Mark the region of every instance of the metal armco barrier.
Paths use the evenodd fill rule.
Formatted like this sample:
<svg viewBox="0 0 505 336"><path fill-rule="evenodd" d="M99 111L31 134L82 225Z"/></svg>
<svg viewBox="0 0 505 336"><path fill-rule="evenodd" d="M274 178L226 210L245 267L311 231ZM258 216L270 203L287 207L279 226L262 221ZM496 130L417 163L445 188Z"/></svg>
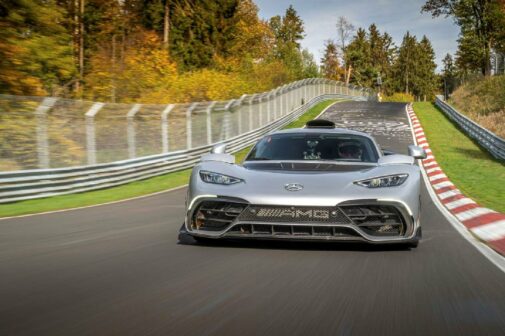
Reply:
<svg viewBox="0 0 505 336"><path fill-rule="evenodd" d="M202 124L204 145L193 146L195 139L192 134L193 127L186 124L186 133L188 144L186 149L159 154L121 160L109 163L93 164L83 166L45 169L22 170L6 172L0 172L0 203L4 203L87 191L106 188L192 167L199 159L201 155L207 153L215 143L227 143L229 152L234 152L250 146L262 136L287 124L296 119L316 104L324 100L341 98L365 101L375 99L370 91L353 88L337 88L337 93L332 93L333 90L320 89L313 97L306 101L304 96L298 95L294 98L304 104L289 110L285 109L280 111L283 103L287 107L294 103L285 98L280 107L269 109L265 122L260 123L260 127L250 130L254 118L262 118L262 108L259 109L260 115L247 114L248 122L242 115L241 121L231 126L237 127L239 131L231 129L230 124L232 120L237 118L233 105L242 104L247 96L235 100L229 101L225 109L227 113L218 127L223 134L223 139L219 141L213 141L212 132L209 128L217 127L213 123L207 122ZM129 156L135 156L135 128L128 130ZM206 103L206 120L210 119L210 111L216 103ZM162 117L168 115L175 105L168 105L163 112ZM186 113L191 115L198 103L192 103ZM131 107L129 114L130 118L138 111L139 107ZM99 108L93 103L90 115L95 114ZM168 138L164 138L163 149L168 149ZM88 160L91 164L96 157L92 155ZM248 102L258 99L256 94ZM96 151L96 143L91 147Z"/></svg>
<svg viewBox="0 0 505 336"><path fill-rule="evenodd" d="M470 137L476 141L479 145L487 150L491 155L500 160L505 161L505 139L502 138L491 132L457 111L456 109L448 104L443 100L443 96L437 96L435 103L442 111L466 133Z"/></svg>

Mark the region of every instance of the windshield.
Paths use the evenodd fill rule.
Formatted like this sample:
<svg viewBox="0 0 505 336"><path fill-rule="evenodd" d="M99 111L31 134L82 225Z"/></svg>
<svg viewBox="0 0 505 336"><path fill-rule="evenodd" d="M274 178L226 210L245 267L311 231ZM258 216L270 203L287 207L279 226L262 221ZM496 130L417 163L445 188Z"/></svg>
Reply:
<svg viewBox="0 0 505 336"><path fill-rule="evenodd" d="M368 138L363 136L346 134L338 134L290 133L285 134L275 134L267 136L257 143L246 159L246 161L275 160L336 161L361 162L377 162L378 158L378 154L373 142Z"/></svg>

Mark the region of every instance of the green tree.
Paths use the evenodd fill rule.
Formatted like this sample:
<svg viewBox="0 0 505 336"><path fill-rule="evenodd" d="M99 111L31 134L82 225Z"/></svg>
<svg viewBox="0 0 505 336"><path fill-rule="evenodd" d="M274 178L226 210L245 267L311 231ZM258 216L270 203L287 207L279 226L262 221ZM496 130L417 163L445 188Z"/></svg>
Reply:
<svg viewBox="0 0 505 336"><path fill-rule="evenodd" d="M416 75L417 60L418 56L417 39L416 37L407 32L403 38L403 40L398 52L397 58L395 62L393 71L394 73L395 91L400 91L410 95L414 90L414 83Z"/></svg>
<svg viewBox="0 0 505 336"><path fill-rule="evenodd" d="M302 59L303 73L302 77L305 78L315 78L320 76L318 66L316 62L312 53L310 53L308 49L303 49L301 53Z"/></svg>
<svg viewBox="0 0 505 336"><path fill-rule="evenodd" d="M457 56L458 60L458 65L469 70L475 70L479 71L484 75L490 75L491 69L490 61L492 47L499 46L500 36L503 32L505 24L505 20L500 5L500 0L428 0L422 8L422 11L429 12L435 17L443 15L453 17L455 21L460 27L461 31L460 36Z"/></svg>
<svg viewBox="0 0 505 336"><path fill-rule="evenodd" d="M417 60L418 66L415 68L417 69L415 87L416 87L418 96L425 100L432 98L438 88L436 72L435 53L430 40L424 35L417 47L419 56Z"/></svg>
<svg viewBox="0 0 505 336"><path fill-rule="evenodd" d="M275 40L273 53L273 57L282 61L290 71L292 80L303 77L303 70L302 57L300 49L300 42L304 36L304 25L293 6L290 6L286 11L284 17L276 16L272 17L269 22Z"/></svg>
<svg viewBox="0 0 505 336"><path fill-rule="evenodd" d="M350 74L351 82L361 86L370 87L372 86L371 78L373 77L374 73L372 67L370 43L368 38L367 33L364 29L360 28L357 31L355 36L346 48L345 53L346 60L345 61L348 67Z"/></svg>

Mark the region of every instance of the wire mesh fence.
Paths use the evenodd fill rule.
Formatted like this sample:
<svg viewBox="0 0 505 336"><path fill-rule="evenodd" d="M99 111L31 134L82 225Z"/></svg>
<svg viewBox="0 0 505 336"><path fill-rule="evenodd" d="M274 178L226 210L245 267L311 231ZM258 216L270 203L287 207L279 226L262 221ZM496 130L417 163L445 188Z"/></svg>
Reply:
<svg viewBox="0 0 505 336"><path fill-rule="evenodd" d="M100 164L195 148L223 141L262 127L279 119L316 97L327 94L336 94L344 97L364 99L374 99L374 93L370 90L352 86L346 86L340 82L323 79L305 79L262 93L245 95L233 100L161 105L151 104L124 104L95 102L48 97L33 97L0 95L0 171L10 171L70 167Z"/></svg>

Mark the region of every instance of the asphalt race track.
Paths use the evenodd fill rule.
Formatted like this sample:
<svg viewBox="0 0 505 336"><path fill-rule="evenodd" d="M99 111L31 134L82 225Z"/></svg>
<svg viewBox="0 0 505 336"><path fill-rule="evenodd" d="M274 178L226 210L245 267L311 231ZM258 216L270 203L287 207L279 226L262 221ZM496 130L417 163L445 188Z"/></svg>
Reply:
<svg viewBox="0 0 505 336"><path fill-rule="evenodd" d="M188 240L183 244L178 244L178 231L183 220L185 189L135 200L84 209L0 221L0 335L377 335L505 335L505 275L453 229L432 203L425 189L422 195L423 240L417 249L411 250L394 247L371 247L366 245L278 243L274 242L220 243L203 246ZM404 105L349 102L334 105L321 117L336 121L339 125L374 132L384 148L405 152L407 144L412 143Z"/></svg>

